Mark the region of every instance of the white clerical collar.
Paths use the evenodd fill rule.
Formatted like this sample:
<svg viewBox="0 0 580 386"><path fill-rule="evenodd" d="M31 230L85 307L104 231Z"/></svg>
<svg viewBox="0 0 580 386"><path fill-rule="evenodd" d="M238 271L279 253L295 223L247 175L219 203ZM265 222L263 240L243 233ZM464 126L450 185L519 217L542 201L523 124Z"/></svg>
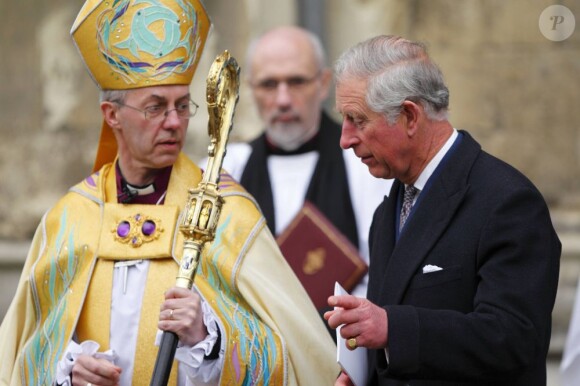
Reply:
<svg viewBox="0 0 580 386"><path fill-rule="evenodd" d="M126 183L127 188L131 191L133 195L145 195L150 194L155 192L155 188L153 183L148 185L144 187L138 187L131 185L128 183Z"/></svg>
<svg viewBox="0 0 580 386"><path fill-rule="evenodd" d="M419 176L413 185L422 192L428 180L442 160L445 155L449 150L457 138L458 136L458 132L454 127L452 134L448 139L443 146L431 160Z"/></svg>

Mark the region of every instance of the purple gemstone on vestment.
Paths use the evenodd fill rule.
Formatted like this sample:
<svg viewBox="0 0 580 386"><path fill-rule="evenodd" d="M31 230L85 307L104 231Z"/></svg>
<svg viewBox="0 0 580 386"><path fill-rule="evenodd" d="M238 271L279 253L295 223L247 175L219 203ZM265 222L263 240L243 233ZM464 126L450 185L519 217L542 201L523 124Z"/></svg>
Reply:
<svg viewBox="0 0 580 386"><path fill-rule="evenodd" d="M141 219L141 215L140 214L136 214L138 215L135 215L135 220L138 221Z"/></svg>
<svg viewBox="0 0 580 386"><path fill-rule="evenodd" d="M117 233L119 237L123 238L127 237L130 231L130 223L127 221L123 221L118 225L117 229Z"/></svg>
<svg viewBox="0 0 580 386"><path fill-rule="evenodd" d="M133 243L131 244L136 244L138 242L138 238L137 237L133 237L131 242Z"/></svg>
<svg viewBox="0 0 580 386"><path fill-rule="evenodd" d="M149 236L153 234L154 233L156 229L156 225L154 221L150 220L147 220L143 223L142 228L142 232L145 236Z"/></svg>

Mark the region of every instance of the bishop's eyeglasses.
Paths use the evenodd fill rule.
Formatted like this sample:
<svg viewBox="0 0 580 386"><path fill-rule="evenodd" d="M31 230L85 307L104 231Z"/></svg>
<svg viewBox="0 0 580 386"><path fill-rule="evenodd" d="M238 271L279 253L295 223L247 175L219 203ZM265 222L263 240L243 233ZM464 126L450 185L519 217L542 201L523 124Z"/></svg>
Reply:
<svg viewBox="0 0 580 386"><path fill-rule="evenodd" d="M163 120L173 111L175 111L179 118L185 120L193 117L196 113L199 106L190 99L182 102L177 103L173 109L169 109L167 104L163 104L161 103L148 106L143 109L141 109L116 101L114 103L143 113L146 120L153 121Z"/></svg>

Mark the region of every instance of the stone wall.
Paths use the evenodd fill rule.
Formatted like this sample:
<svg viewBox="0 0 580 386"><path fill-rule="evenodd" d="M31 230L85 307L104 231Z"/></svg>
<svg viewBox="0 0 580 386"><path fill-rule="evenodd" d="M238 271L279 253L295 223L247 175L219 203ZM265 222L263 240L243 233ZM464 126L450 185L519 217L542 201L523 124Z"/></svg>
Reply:
<svg viewBox="0 0 580 386"><path fill-rule="evenodd" d="M428 42L431 53L444 72L451 92L451 121L457 127L469 130L489 152L504 159L524 172L541 190L549 202L564 248L560 289L554 313L554 351L559 356L565 336L575 287L580 269L578 234L580 230L579 168L580 96L580 33L577 29L568 39L559 42L549 41L540 31L538 19L545 8L555 3L567 6L580 24L580 0L328 0L320 0L324 13L308 19L320 24L331 63L346 47L375 34L397 34ZM87 75L69 36L70 27L83 0L20 0L16 2L0 1L0 159L3 199L0 203L0 250L1 318L13 290L25 249L42 214L68 187L90 173L100 126L97 89ZM207 7L215 26L192 86L192 95L197 102L204 102L205 77L214 57L226 48L238 59L244 73L245 49L250 39L271 26L299 22L298 0L206 0ZM245 83L242 88L231 140L246 140L258 134L261 130ZM195 159L202 157L207 146L206 126L207 114L203 107L191 123L186 151ZM332 97L327 104L332 113Z"/></svg>

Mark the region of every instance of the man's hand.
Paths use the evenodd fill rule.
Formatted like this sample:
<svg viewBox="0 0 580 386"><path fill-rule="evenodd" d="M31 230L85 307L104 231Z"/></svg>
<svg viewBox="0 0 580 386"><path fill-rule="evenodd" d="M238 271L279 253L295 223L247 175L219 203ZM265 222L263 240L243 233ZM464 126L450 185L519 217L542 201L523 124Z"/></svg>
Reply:
<svg viewBox="0 0 580 386"><path fill-rule="evenodd" d="M345 339L356 338L356 347L366 347L372 349L387 348L388 330L388 319L386 311L382 308L377 306L366 299L348 295L342 296L332 296L328 298L328 304L336 309L325 313L324 317L327 321L330 327L336 329L338 326L343 325L340 331L340 335Z"/></svg>
<svg viewBox="0 0 580 386"><path fill-rule="evenodd" d="M75 386L86 386L90 383L95 385L104 386L115 386L119 384L121 368L104 359L97 359L88 355L80 355L76 360L72 370L72 384Z"/></svg>
<svg viewBox="0 0 580 386"><path fill-rule="evenodd" d="M355 386L346 373L342 372L341 373L337 379L334 386Z"/></svg>
<svg viewBox="0 0 580 386"><path fill-rule="evenodd" d="M193 346L204 339L208 334L207 330L203 322L203 317L201 307L201 300L199 295L188 289L177 287L173 287L165 293L165 300L161 306L161 310L158 325L159 329L176 333L182 344L189 346Z"/></svg>

